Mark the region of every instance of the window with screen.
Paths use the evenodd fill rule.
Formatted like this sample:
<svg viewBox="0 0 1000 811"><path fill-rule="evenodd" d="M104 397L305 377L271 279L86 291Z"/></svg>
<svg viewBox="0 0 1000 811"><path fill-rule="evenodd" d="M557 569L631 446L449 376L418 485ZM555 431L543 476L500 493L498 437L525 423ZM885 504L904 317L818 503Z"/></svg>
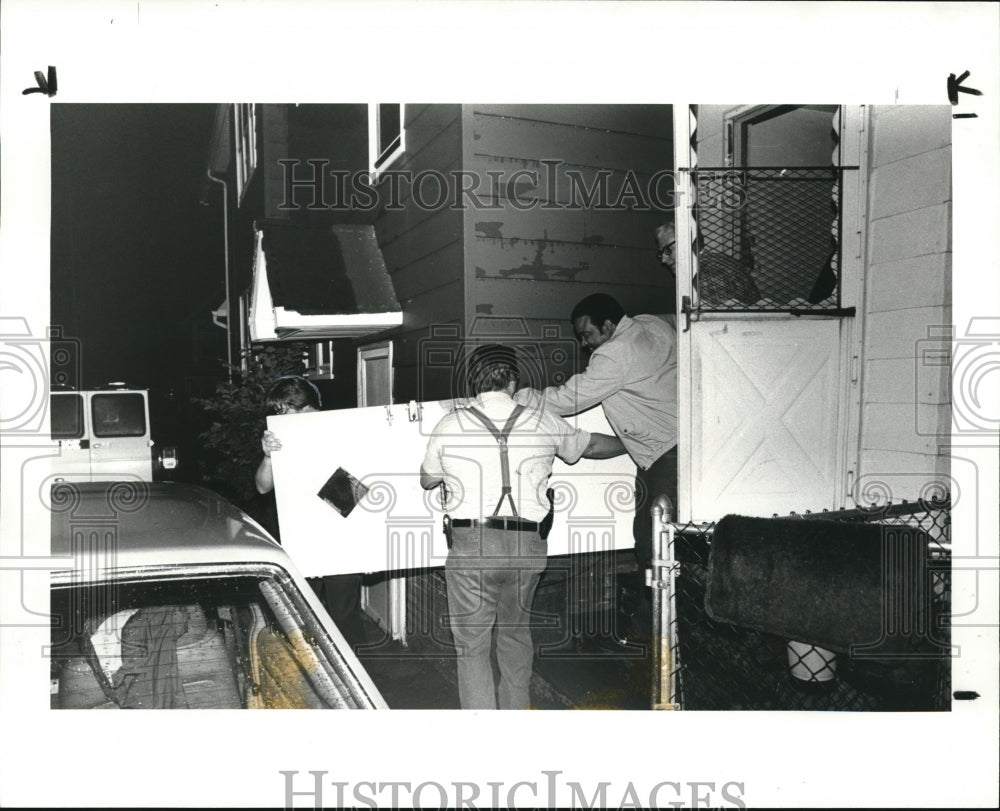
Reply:
<svg viewBox="0 0 1000 811"><path fill-rule="evenodd" d="M697 236L694 247L697 266L693 282L700 311L761 311L790 312L835 310L840 306L841 225L844 173L854 168L839 165L840 109L837 105L779 105L757 108L729 120L726 129L726 167L700 167L692 172L696 193Z"/></svg>

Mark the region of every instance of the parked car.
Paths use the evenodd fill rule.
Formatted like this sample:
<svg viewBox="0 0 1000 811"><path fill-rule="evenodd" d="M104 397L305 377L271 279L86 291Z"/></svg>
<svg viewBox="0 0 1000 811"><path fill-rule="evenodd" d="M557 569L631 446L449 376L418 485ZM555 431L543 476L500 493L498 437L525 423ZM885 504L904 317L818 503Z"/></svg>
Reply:
<svg viewBox="0 0 1000 811"><path fill-rule="evenodd" d="M172 482L117 481L105 482L56 483L52 489L52 556L72 557L72 565L51 573L51 707L56 708L199 708L259 709L282 708L387 708L386 703L350 647L288 555L256 522L215 494L198 486Z"/></svg>

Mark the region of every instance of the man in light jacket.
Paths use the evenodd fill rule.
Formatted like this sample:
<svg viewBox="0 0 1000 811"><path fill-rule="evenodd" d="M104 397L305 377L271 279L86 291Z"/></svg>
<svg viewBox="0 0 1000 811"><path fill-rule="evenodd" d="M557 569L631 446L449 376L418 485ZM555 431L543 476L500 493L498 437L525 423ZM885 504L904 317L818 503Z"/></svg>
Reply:
<svg viewBox="0 0 1000 811"><path fill-rule="evenodd" d="M543 402L545 408L563 416L576 414L600 403L612 428L637 466L635 515L633 525L636 558L640 576L652 562L652 533L649 509L657 495L667 494L675 516L677 501L677 372L676 325L673 316L645 315L627 316L618 301L608 294L589 295L577 304L571 315L574 331L584 348L591 353L586 371L573 376L563 385L538 391L526 387L515 394L517 402L533 405ZM641 602L648 602L643 588Z"/></svg>

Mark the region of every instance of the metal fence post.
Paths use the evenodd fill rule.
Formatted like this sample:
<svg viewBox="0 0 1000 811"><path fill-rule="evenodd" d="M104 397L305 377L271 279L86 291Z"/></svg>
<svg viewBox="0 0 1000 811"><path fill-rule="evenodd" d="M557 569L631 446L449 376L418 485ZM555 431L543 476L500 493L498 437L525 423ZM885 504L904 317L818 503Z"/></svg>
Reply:
<svg viewBox="0 0 1000 811"><path fill-rule="evenodd" d="M676 626L675 619L675 589L676 563L673 558L674 542L674 526L671 522L672 516L672 503L666 495L659 495L651 508L652 534L654 541L654 556L651 569L646 571L647 585L653 589L652 607L653 611L652 709L667 710L681 710L676 689L676 676L679 666L679 650L675 643Z"/></svg>

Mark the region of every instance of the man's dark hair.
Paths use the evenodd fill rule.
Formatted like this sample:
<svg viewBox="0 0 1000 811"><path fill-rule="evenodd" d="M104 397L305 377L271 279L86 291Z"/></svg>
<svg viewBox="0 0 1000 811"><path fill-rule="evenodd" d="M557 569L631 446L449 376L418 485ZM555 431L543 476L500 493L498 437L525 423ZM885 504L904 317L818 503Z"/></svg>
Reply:
<svg viewBox="0 0 1000 811"><path fill-rule="evenodd" d="M613 324L617 324L625 313L620 303L612 296L602 293L597 293L588 296L581 300L574 308L571 315L571 321L575 322L579 318L587 315L593 325L599 328L609 319Z"/></svg>
<svg viewBox="0 0 1000 811"><path fill-rule="evenodd" d="M317 410L321 409L321 396L319 390L313 383L298 375L288 375L279 378L273 383L266 396L266 413L270 416L284 413L290 408L300 409L306 406L311 406Z"/></svg>
<svg viewBox="0 0 1000 811"><path fill-rule="evenodd" d="M516 352L513 348L497 344L490 344L477 347L469 356L467 362L467 385L469 394L474 397L484 392L504 390L511 381L517 384L520 378Z"/></svg>

